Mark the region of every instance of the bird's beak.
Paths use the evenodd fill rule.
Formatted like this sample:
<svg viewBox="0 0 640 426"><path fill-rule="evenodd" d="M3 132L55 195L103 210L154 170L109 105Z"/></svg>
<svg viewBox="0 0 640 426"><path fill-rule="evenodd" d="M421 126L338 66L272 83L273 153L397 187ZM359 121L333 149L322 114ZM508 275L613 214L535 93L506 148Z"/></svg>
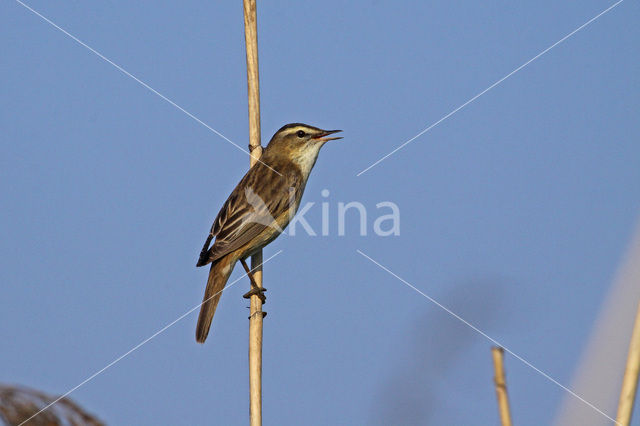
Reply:
<svg viewBox="0 0 640 426"><path fill-rule="evenodd" d="M341 130L332 130L328 131L324 131L320 134L313 137L313 139L325 142L328 141L333 140L342 139L342 137L333 137L327 138L326 136L339 132L343 131Z"/></svg>

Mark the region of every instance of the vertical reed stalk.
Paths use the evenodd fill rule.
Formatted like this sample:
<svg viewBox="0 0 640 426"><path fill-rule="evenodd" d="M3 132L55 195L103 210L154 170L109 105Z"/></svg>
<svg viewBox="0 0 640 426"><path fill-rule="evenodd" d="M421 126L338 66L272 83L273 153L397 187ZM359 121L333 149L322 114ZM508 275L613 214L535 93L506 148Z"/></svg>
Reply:
<svg viewBox="0 0 640 426"><path fill-rule="evenodd" d="M640 304L639 304L633 328L631 339L629 346L628 357L621 390L616 420L619 425L628 426L631 420L636 393L640 368Z"/></svg>
<svg viewBox="0 0 640 426"><path fill-rule="evenodd" d="M256 0L243 0L247 72L250 147L251 155L250 166L254 165L259 159L262 153L260 130L260 112L259 87L257 27ZM256 294L250 297L249 354L250 396L250 426L262 426L262 350L263 322L262 301ZM251 257L252 274L258 286L262 288L262 250Z"/></svg>
<svg viewBox="0 0 640 426"><path fill-rule="evenodd" d="M500 418L502 426L512 426L512 422L511 417L508 399L506 380L504 369L504 350L500 347L492 347L493 365L494 365L495 375L494 380Z"/></svg>

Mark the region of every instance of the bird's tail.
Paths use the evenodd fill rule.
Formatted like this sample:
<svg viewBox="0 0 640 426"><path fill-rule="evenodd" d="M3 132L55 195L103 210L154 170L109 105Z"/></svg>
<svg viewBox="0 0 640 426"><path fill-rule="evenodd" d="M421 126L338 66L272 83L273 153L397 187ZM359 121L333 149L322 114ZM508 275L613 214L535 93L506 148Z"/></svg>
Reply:
<svg viewBox="0 0 640 426"><path fill-rule="evenodd" d="M236 263L237 259L231 253L219 259L212 263L203 300L200 311L196 329L196 341L202 344L206 340L216 308L222 294L222 292Z"/></svg>

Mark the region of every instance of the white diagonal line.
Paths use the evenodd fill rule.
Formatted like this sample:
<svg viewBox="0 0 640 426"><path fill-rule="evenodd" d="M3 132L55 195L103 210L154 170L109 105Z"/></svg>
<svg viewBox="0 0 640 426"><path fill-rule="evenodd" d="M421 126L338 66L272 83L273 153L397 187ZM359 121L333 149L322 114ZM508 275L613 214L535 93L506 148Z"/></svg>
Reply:
<svg viewBox="0 0 640 426"><path fill-rule="evenodd" d="M247 155L251 155L248 151L243 148L215 129L182 107L123 68L99 52L52 21L20 0L16 0L16 2L55 28L111 65L141 85L167 102L194 120L228 142ZM280 173L258 159L258 161L279 175Z"/></svg>
<svg viewBox="0 0 640 426"><path fill-rule="evenodd" d="M615 420L601 410L553 378L543 371L534 366L534 365L508 348L503 344L490 336L451 310L417 288L360 250L355 250L361 255L403 283L433 303L458 320L496 345L501 347L507 352L520 361L547 379L572 395L596 411L615 423L620 424Z"/></svg>
<svg viewBox="0 0 640 426"><path fill-rule="evenodd" d="M542 51L532 58L527 61L511 72L495 82L491 85L429 126L405 142L358 173L356 176L360 176L403 148L407 145L433 128L459 111L492 89L548 52L566 40L571 37L602 16L610 11L625 0L620 0L615 3L553 44Z"/></svg>
<svg viewBox="0 0 640 426"><path fill-rule="evenodd" d="M62 395L57 398L27 419L18 425L19 426L23 425L67 396L105 371L157 336L165 331L200 307L203 304L220 293L234 285L248 275L246 272L245 274L229 284L228 284L221 290L197 305L193 307L173 321L169 323L159 330L114 360ZM261 263L258 267L263 265L284 251L280 250ZM256 269L257 267L252 268Z"/></svg>

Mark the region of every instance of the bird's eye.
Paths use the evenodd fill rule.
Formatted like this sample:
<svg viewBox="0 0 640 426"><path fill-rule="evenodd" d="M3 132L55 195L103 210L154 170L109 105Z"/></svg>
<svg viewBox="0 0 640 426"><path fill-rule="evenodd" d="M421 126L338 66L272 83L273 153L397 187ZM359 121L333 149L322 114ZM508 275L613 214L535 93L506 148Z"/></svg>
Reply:
<svg viewBox="0 0 640 426"><path fill-rule="evenodd" d="M297 136L298 138L302 138L307 134L304 131L300 130L297 132Z"/></svg>

